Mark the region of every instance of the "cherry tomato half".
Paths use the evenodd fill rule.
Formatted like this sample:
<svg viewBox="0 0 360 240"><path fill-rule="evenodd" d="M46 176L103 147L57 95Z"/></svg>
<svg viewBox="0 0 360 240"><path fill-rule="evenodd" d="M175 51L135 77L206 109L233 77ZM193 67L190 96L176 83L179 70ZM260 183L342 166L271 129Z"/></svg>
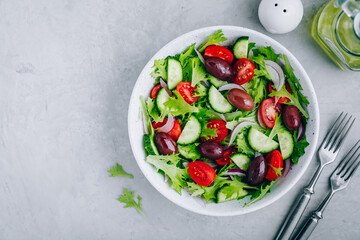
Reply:
<svg viewBox="0 0 360 240"><path fill-rule="evenodd" d="M175 120L174 127L167 133L173 140L177 141L181 133L181 127L179 122L177 121L179 120ZM157 129L161 127L166 124L166 123L168 119L166 118L164 118L163 122L156 122L152 124L152 125L155 130L155 132L157 132L156 129Z"/></svg>
<svg viewBox="0 0 360 240"><path fill-rule="evenodd" d="M277 113L280 113L281 111L281 105L279 104L277 104L275 108L275 100L272 98L267 98L269 99L265 99L261 104L260 109L260 114L262 119L264 123L268 128L272 128L274 127Z"/></svg>
<svg viewBox="0 0 360 240"><path fill-rule="evenodd" d="M280 97L278 101L279 104L284 104L282 103L290 102L290 99L286 97ZM272 93L272 91L276 91L275 87L273 83L269 83L268 87L269 91L269 93ZM285 87L287 91L291 94L292 94L292 90L290 86L286 81L285 83ZM276 96L275 96L273 97L276 102Z"/></svg>
<svg viewBox="0 0 360 240"><path fill-rule="evenodd" d="M161 87L161 84L156 85L151 91L150 96L150 97L154 99L155 97L156 99L157 94Z"/></svg>
<svg viewBox="0 0 360 240"><path fill-rule="evenodd" d="M229 157L233 154L237 152L237 149L235 148L231 148L227 150L224 153L223 157L219 159L216 160L216 161L218 165L223 165L221 166L229 164L232 162L232 159Z"/></svg>
<svg viewBox="0 0 360 240"><path fill-rule="evenodd" d="M215 180L216 174L215 170L209 165L206 163L199 161L193 161L195 162L190 162L188 167L188 171L192 179L198 184L202 186L209 186Z"/></svg>
<svg viewBox="0 0 360 240"><path fill-rule="evenodd" d="M271 181L276 179L277 177L281 175L281 173L283 166L283 159L281 154L280 151L276 150L273 150L273 151L267 154L265 158L268 165L269 165L269 169L265 178Z"/></svg>
<svg viewBox="0 0 360 240"><path fill-rule="evenodd" d="M224 121L215 119L216 120L210 120L207 124L207 128L217 129L216 130L217 136L215 137L210 137L210 138L206 140L206 138L202 137L201 138L201 139L203 142L208 141L216 142L220 142L226 137L228 133L228 129L226 128L226 124Z"/></svg>
<svg viewBox="0 0 360 240"><path fill-rule="evenodd" d="M233 80L234 83L241 85L249 81L253 78L255 66L253 64L249 59L245 58L242 58L238 60L233 67L233 70L236 76Z"/></svg>
<svg viewBox="0 0 360 240"><path fill-rule="evenodd" d="M215 45L211 45L207 47L204 52L204 59L212 57L220 58L231 64L234 58L234 57L231 51L226 48L222 46Z"/></svg>
<svg viewBox="0 0 360 240"><path fill-rule="evenodd" d="M176 89L188 104L191 104L197 101L199 97L193 97L192 95L194 94L196 87L191 86L191 83L187 82L182 82L177 85Z"/></svg>

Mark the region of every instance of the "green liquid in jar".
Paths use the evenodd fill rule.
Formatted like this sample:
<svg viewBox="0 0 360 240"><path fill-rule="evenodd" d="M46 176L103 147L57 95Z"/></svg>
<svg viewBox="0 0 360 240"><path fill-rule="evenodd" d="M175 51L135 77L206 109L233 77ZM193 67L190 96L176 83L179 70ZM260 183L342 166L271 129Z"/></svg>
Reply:
<svg viewBox="0 0 360 240"><path fill-rule="evenodd" d="M316 15L313 23L312 32L313 37L318 43L337 64L343 69L349 69L355 71L360 71L360 39L355 34L353 28L353 20L343 13L342 9L334 7L334 0L332 0L323 7Z"/></svg>

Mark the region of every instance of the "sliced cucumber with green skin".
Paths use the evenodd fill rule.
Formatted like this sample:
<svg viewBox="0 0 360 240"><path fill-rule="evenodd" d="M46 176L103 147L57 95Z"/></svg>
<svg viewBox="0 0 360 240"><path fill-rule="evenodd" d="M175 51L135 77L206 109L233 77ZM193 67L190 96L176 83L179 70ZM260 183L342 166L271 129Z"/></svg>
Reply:
<svg viewBox="0 0 360 240"><path fill-rule="evenodd" d="M294 148L294 142L293 137L290 132L284 129L284 130L279 131L277 135L278 137L280 147L280 151L284 160L288 158L292 155Z"/></svg>
<svg viewBox="0 0 360 240"><path fill-rule="evenodd" d="M268 153L278 148L279 147L279 143L271 139L264 134L253 127L251 127L248 134L248 142L251 147L252 148L257 151L261 153Z"/></svg>
<svg viewBox="0 0 360 240"><path fill-rule="evenodd" d="M208 74L208 79L212 85L213 85L218 88L228 83L227 81L223 81L218 79L210 74Z"/></svg>
<svg viewBox="0 0 360 240"><path fill-rule="evenodd" d="M245 36L247 37L240 37L236 42L233 48L233 51L235 58L239 59L243 58L247 58L248 50L248 43L249 37Z"/></svg>
<svg viewBox="0 0 360 240"><path fill-rule="evenodd" d="M210 105L216 112L223 113L227 113L232 111L234 107L230 104L226 98L218 91L216 87L212 85L209 90L208 95L208 101Z"/></svg>
<svg viewBox="0 0 360 240"><path fill-rule="evenodd" d="M192 116L191 116L189 120L184 127L177 142L178 144L187 145L185 144L190 144L194 142L200 137L202 128L200 123L198 119L196 117Z"/></svg>
<svg viewBox="0 0 360 240"><path fill-rule="evenodd" d="M164 104L169 99L169 95L168 94L164 88L162 88L158 91L155 101L156 101L156 105L161 114L166 108Z"/></svg>
<svg viewBox="0 0 360 240"><path fill-rule="evenodd" d="M172 58L168 59L167 79L167 83L169 90L171 90L173 89L182 81L183 75L181 64L180 62L175 59L170 59Z"/></svg>
<svg viewBox="0 0 360 240"><path fill-rule="evenodd" d="M201 157L200 153L196 150L196 146L193 144L191 145L177 145L179 153L185 158L187 159L194 160L200 159ZM195 151L194 149L195 147Z"/></svg>
<svg viewBox="0 0 360 240"><path fill-rule="evenodd" d="M242 153L236 153L230 156L230 157L233 162L242 170L246 171L247 170L249 165L251 161L251 159L246 155Z"/></svg>
<svg viewBox="0 0 360 240"><path fill-rule="evenodd" d="M227 201L234 200L238 198L240 198L247 195L249 193L246 190L242 189L238 192L235 192L229 197L228 198L226 192L228 188L232 188L229 186L223 186L217 193L217 203L219 203Z"/></svg>

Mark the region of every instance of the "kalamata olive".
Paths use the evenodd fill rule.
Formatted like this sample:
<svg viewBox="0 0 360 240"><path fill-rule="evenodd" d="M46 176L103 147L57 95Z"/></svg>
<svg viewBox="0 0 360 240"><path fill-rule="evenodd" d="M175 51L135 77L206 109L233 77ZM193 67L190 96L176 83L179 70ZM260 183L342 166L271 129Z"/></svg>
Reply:
<svg viewBox="0 0 360 240"><path fill-rule="evenodd" d="M248 185L253 186L259 185L264 179L267 173L267 169L268 169L265 159L263 156L259 156L252 160L247 170L247 181Z"/></svg>
<svg viewBox="0 0 360 240"><path fill-rule="evenodd" d="M285 126L290 130L296 130L299 128L301 121L300 113L297 107L296 107L292 105L285 105L284 109L282 111L282 116Z"/></svg>
<svg viewBox="0 0 360 240"><path fill-rule="evenodd" d="M169 134L162 132L158 133L157 133L154 138L155 143L159 151L162 155L169 155L173 153L178 153L178 150L176 142L169 136Z"/></svg>
<svg viewBox="0 0 360 240"><path fill-rule="evenodd" d="M229 81L233 79L234 75L233 69L229 63L222 59L214 57L212 57L205 60L205 67L208 72L215 77L221 80L225 81Z"/></svg>
<svg viewBox="0 0 360 240"><path fill-rule="evenodd" d="M198 147L199 153L204 157L209 159L214 160L222 158L224 154L224 151L223 146L217 143L208 141L208 142L201 143Z"/></svg>
<svg viewBox="0 0 360 240"><path fill-rule="evenodd" d="M235 107L241 110L246 111L250 111L254 109L254 103L252 97L246 92L240 89L235 88L233 89L232 89L228 92L227 97L228 101Z"/></svg>

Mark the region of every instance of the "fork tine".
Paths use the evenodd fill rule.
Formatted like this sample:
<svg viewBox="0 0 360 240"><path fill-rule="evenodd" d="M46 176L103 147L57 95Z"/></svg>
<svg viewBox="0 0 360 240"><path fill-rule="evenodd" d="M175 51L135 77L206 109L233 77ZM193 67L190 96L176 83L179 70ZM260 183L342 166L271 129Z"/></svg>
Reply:
<svg viewBox="0 0 360 240"><path fill-rule="evenodd" d="M356 118L354 118L351 114L349 118L343 128L337 137L334 141L330 148L331 151L332 149L334 153L338 151L342 145L343 140L345 139L350 130L353 125ZM353 120L350 122L351 118ZM349 126L348 124L349 122Z"/></svg>
<svg viewBox="0 0 360 240"><path fill-rule="evenodd" d="M352 160L358 150L360 149L360 139L351 149L343 159L339 165L338 165L334 171L334 174L339 175L344 175L345 170L348 166L350 161L352 163L351 158Z"/></svg>
<svg viewBox="0 0 360 240"><path fill-rule="evenodd" d="M349 176L346 177L345 180L346 181L350 180L353 175L356 171L360 165L360 161L358 161L355 167L354 166L352 170L349 175Z"/></svg>
<svg viewBox="0 0 360 240"><path fill-rule="evenodd" d="M338 128L334 127L340 122L341 124L340 118L341 120L342 114L343 116L344 112L340 112L342 113L338 116L336 120L333 124L330 129L330 131L328 131L323 141L320 146L321 149L324 145L326 145L332 135L333 135L334 131Z"/></svg>
<svg viewBox="0 0 360 240"><path fill-rule="evenodd" d="M347 179L349 175L357 164L356 163L359 157L360 157L360 153L358 153L356 157L354 157L350 160L349 161L344 167L344 170L342 172L341 177L345 179ZM359 149L358 147L357 151Z"/></svg>
<svg viewBox="0 0 360 240"><path fill-rule="evenodd" d="M339 124L336 126L333 127L335 128L333 132L324 148L326 148L330 150L331 145L332 145L337 137L341 132L341 131L343 128L343 124L345 124L347 123L346 118L347 120L348 113L346 113L344 117L340 119Z"/></svg>

